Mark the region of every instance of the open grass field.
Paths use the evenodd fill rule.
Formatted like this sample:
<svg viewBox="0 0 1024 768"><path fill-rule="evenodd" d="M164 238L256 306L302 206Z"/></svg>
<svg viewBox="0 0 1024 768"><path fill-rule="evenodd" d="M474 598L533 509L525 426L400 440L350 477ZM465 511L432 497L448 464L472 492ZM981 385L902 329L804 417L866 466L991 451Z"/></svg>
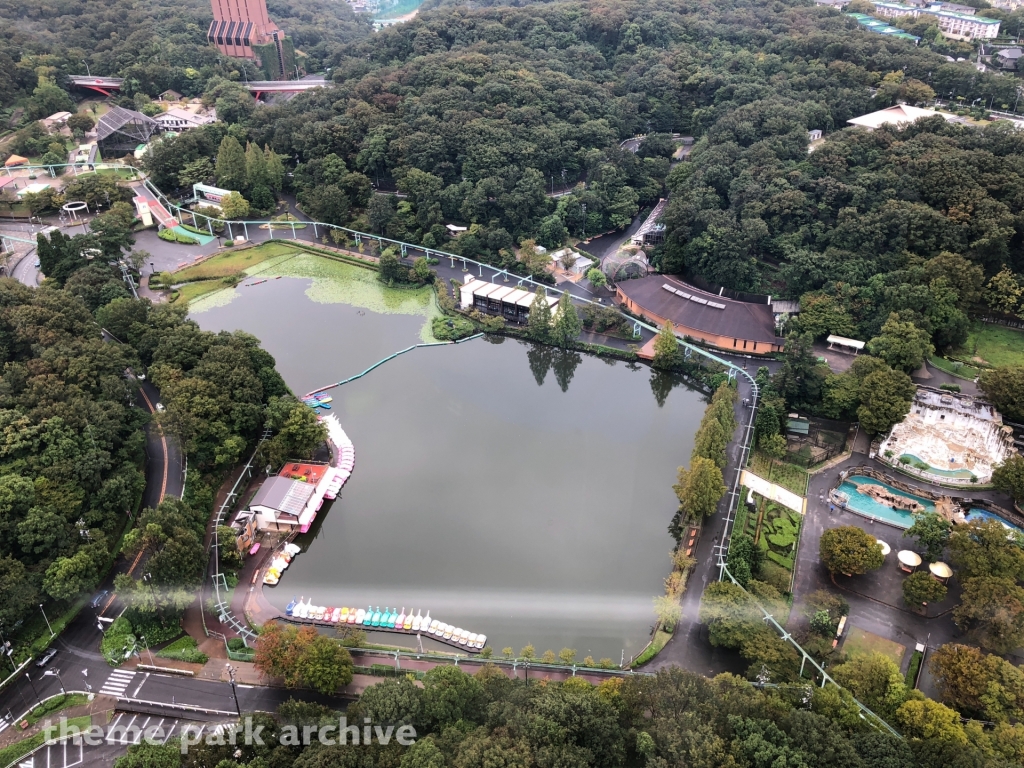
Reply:
<svg viewBox="0 0 1024 768"><path fill-rule="evenodd" d="M802 496L806 495L808 476L806 471L800 467L777 460L773 461L758 450L754 450L751 467L755 474L764 479L774 483Z"/></svg>
<svg viewBox="0 0 1024 768"><path fill-rule="evenodd" d="M1016 365L1024 365L1024 332L1008 327L983 323L974 323L962 353L965 359L980 358L980 362L984 362L997 367Z"/></svg>
<svg viewBox="0 0 1024 768"><path fill-rule="evenodd" d="M891 658L898 667L900 665L906 649L903 645L852 625L846 635L842 650L850 656L879 653Z"/></svg>
<svg viewBox="0 0 1024 768"><path fill-rule="evenodd" d="M228 250L202 262L174 273L174 282L187 282L220 278L238 274L255 267L270 259L276 259L280 257L290 257L300 252L290 245L283 243L268 243L257 247L238 250Z"/></svg>

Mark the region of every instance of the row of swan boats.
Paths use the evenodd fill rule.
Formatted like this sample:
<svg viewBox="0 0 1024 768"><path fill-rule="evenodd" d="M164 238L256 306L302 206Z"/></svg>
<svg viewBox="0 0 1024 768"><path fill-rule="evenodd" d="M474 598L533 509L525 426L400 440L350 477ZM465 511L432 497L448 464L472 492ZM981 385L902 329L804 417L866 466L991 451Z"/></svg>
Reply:
<svg viewBox="0 0 1024 768"><path fill-rule="evenodd" d="M302 402L315 410L319 409L330 410L332 405L328 404L334 399L332 397L322 393L320 393L314 396L305 398Z"/></svg>
<svg viewBox="0 0 1024 768"><path fill-rule="evenodd" d="M263 583L269 585L276 585L279 581L283 573L287 568L294 556L300 552L301 548L294 544L289 543L284 546L281 551L275 558L264 574Z"/></svg>
<svg viewBox="0 0 1024 768"><path fill-rule="evenodd" d="M419 610L416 615L406 614L403 606L401 612L391 612L387 606L382 613L378 606L375 610L370 607L366 609L359 608L315 606L300 597L298 603L294 599L285 607L285 613L291 617L336 624L349 624L366 626L377 629L398 630L432 635L441 640L470 649L483 649L487 635L472 633L431 618L429 611L426 616L422 616Z"/></svg>

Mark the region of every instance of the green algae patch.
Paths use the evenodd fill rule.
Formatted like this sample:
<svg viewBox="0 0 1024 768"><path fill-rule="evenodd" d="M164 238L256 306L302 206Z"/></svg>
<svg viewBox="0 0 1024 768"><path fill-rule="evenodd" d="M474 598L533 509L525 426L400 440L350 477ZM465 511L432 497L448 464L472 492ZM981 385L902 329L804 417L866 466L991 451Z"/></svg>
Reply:
<svg viewBox="0 0 1024 768"><path fill-rule="evenodd" d="M300 251L270 259L244 271L243 286L255 280L273 280L279 277L303 279L310 282L305 294L313 301L322 304L344 304L380 314L422 315L424 323L420 330L420 338L427 343L435 340L431 333L431 322L440 312L436 305L432 287L412 288L393 288L381 284L376 271ZM236 289L226 289L202 296L189 304L190 311L196 313L228 304L237 294Z"/></svg>

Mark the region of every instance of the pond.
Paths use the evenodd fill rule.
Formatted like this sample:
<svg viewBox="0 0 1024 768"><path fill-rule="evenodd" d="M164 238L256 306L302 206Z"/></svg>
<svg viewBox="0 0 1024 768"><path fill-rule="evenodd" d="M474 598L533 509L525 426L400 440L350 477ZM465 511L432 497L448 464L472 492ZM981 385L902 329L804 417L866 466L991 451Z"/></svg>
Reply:
<svg viewBox="0 0 1024 768"><path fill-rule="evenodd" d="M653 622L652 597L662 592L673 542L666 530L677 504L672 488L678 465L687 462L705 405L701 394L677 385L659 407L651 390L649 369L488 336L458 345L418 349L387 363L364 378L331 391L333 410L356 446L356 470L337 501L318 518L317 527L297 542L308 550L297 557L277 588L265 594L279 607L300 594L320 604L430 611L432 617L487 636L491 648L535 646L537 654L569 646L582 657L628 659L646 645ZM357 290L338 285L373 273L340 264L324 269L322 260L302 257L281 266L290 276L221 293L195 307L193 317L206 330L246 330L260 338L291 388L300 394L358 373L390 353L420 341L434 305L429 293L396 291L364 283ZM395 642L397 636L380 634L379 642Z"/></svg>

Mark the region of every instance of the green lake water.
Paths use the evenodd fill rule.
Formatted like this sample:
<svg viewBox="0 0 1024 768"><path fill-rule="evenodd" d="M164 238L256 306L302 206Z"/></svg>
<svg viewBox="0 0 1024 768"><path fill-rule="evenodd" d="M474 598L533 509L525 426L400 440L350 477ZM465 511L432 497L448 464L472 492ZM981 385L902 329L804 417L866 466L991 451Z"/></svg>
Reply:
<svg viewBox="0 0 1024 768"><path fill-rule="evenodd" d="M298 541L306 548L267 597L281 607L298 595L323 605L429 610L432 617L486 635L495 652L532 643L539 653L569 647L596 658L628 659L646 644L654 618L652 603L670 569L668 524L677 504L672 488L678 465L687 462L705 404L699 394L678 385L659 408L650 387L648 368L559 352L509 339L487 338L456 345L413 350L355 382L333 390L333 410L356 445L355 471L337 501L325 507L312 532ZM435 309L429 291L407 292L382 288L372 272L310 256L274 265L268 283L240 286L197 302L192 316L205 330L245 330L260 338L291 388L299 394L358 373L389 354L424 339Z"/></svg>

